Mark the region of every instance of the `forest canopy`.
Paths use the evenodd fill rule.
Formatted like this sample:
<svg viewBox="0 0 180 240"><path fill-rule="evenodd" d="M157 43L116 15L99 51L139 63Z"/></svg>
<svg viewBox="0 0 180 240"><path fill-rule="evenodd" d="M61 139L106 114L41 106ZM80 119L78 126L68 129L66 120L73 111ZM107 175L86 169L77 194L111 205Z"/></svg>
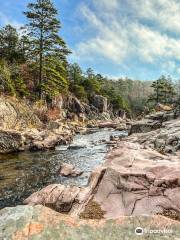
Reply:
<svg viewBox="0 0 180 240"><path fill-rule="evenodd" d="M21 32L17 29L10 25L6 25L0 29L0 90L1 94L15 96L21 98L26 98L32 101L36 101L40 99L52 99L61 94L65 95L72 94L85 103L91 103L92 99L94 95L101 95L107 98L110 106L115 114L121 109L131 113L139 113L143 112L145 106L152 108L158 103L169 104L174 104L178 100L180 93L180 81L174 82L170 76L162 76L156 80L148 81L132 80L128 78L121 78L113 80L94 72L91 68L83 71L77 63L72 63L68 62L68 56L71 52L63 38L60 36L61 22L59 21L58 12L51 0L38 0L35 2L29 3L27 9L24 13L27 21Z"/></svg>

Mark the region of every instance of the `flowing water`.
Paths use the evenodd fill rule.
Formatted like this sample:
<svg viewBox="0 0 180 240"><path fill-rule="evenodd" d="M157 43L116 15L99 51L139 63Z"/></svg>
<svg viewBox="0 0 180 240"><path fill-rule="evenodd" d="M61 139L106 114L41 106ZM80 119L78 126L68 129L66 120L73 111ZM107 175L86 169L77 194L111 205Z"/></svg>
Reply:
<svg viewBox="0 0 180 240"><path fill-rule="evenodd" d="M67 146L59 146L55 151L41 152L25 152L13 154L0 155L0 208L8 206L13 206L17 204L22 204L23 200L24 199L34 192L51 183L58 183L83 186L86 186L87 184L90 173L96 166L102 163L109 148L103 140L109 140L111 135L121 135L126 133L108 129L104 129L97 132L81 135L75 135L72 145L72 149ZM67 178L58 176L57 172L62 163L69 163L85 172L80 177L74 178L69 177Z"/></svg>

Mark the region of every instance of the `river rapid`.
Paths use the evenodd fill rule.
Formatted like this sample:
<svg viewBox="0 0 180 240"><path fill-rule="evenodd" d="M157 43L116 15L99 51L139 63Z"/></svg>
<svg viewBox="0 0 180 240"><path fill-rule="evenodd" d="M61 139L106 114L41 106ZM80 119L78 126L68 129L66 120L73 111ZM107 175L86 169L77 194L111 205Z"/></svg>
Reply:
<svg viewBox="0 0 180 240"><path fill-rule="evenodd" d="M110 129L103 129L97 131L84 134L79 134L74 137L73 143L69 146L58 146L55 151L39 152L24 152L4 155L0 155L0 208L15 206L22 203L24 199L34 192L52 183L57 183L82 186L87 186L89 175L94 168L102 163L110 147L105 142L110 140L110 136L113 135L118 136L127 134L124 132L117 131ZM62 163L69 163L84 171L82 175L76 178L67 177L67 178L58 176L57 172Z"/></svg>

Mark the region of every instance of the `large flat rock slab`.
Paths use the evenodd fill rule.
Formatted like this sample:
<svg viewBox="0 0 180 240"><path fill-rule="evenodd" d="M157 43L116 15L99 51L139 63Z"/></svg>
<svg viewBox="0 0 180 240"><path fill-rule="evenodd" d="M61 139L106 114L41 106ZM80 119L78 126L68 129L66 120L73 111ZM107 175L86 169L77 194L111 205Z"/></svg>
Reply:
<svg viewBox="0 0 180 240"><path fill-rule="evenodd" d="M61 214L42 206L18 206L14 208L6 208L0 211L0 239L13 240L85 240L119 240L124 239L128 240L135 239L152 239L157 240L161 239L178 240L180 235L180 223L162 216L157 216L149 217L151 216L131 217L122 217L113 221L102 220L98 221L94 220L81 220L72 218L66 215ZM138 232L141 236L137 235Z"/></svg>
<svg viewBox="0 0 180 240"><path fill-rule="evenodd" d="M172 213L176 215L176 219L180 219L180 206L179 202L180 196L180 166L179 157L175 155L164 155L150 148L146 148L142 145L124 140L118 143L118 146L108 153L106 160L102 167L99 167L92 172L88 187L84 188L80 188L75 186L65 186L58 184L52 184L33 194L23 202L26 204L33 205L38 205L40 204L51 208L59 212L66 212L73 216L79 216L83 211L85 207L92 198L97 202L104 213L104 217L108 219L115 219L124 216L132 216L163 214L168 211L174 212Z"/></svg>
<svg viewBox="0 0 180 240"><path fill-rule="evenodd" d="M179 219L180 215L180 206L179 202L180 196L180 164L178 156L167 156L159 153L151 149L147 149L137 143L123 141L119 143L118 147L111 151L108 155L105 164L106 170L97 189L94 200L99 203L103 211L105 211L105 218L113 219L123 216L137 216L147 214L147 215L162 214L169 210L173 211Z"/></svg>

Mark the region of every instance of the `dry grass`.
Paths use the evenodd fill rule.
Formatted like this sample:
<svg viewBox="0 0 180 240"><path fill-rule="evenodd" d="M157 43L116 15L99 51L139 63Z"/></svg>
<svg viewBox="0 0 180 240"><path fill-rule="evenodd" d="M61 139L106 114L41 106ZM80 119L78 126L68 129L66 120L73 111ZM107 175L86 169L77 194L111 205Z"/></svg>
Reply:
<svg viewBox="0 0 180 240"><path fill-rule="evenodd" d="M105 212L103 211L98 203L94 201L90 201L86 207L85 208L84 212L81 213L80 216L81 219L103 219L104 217Z"/></svg>
<svg viewBox="0 0 180 240"><path fill-rule="evenodd" d="M47 112L47 116L48 120L50 120L54 121L58 119L59 119L60 115L60 110L57 108L52 108L54 109L49 109Z"/></svg>
<svg viewBox="0 0 180 240"><path fill-rule="evenodd" d="M164 209L163 213L157 215L161 215L169 218L177 221L180 221L180 213L178 213L174 210L168 209Z"/></svg>

